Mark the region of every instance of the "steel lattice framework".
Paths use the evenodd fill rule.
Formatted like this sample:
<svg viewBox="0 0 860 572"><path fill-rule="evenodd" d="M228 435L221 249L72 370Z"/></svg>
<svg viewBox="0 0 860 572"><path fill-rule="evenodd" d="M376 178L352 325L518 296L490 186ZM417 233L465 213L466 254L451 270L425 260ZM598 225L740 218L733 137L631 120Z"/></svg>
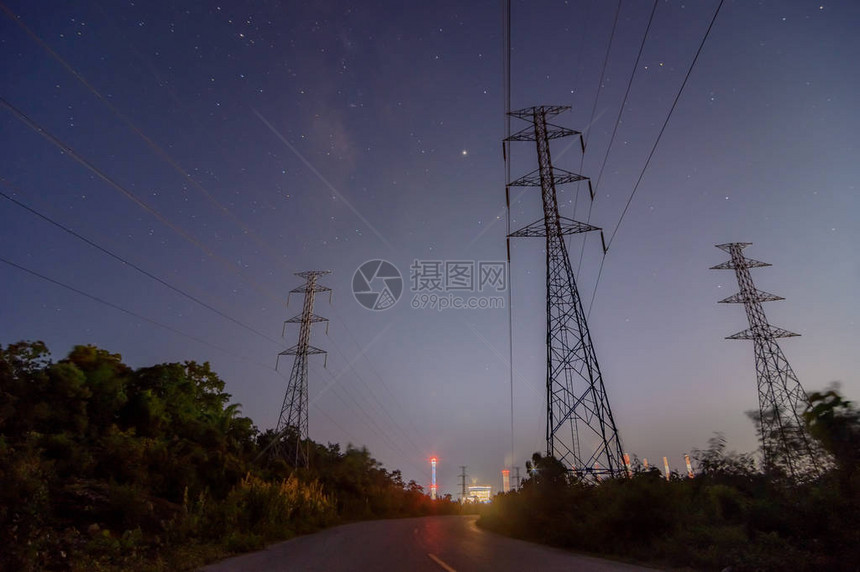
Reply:
<svg viewBox="0 0 860 572"><path fill-rule="evenodd" d="M800 335L769 324L762 307L762 302L777 301L785 298L756 289L750 273L750 268L772 266L767 263L745 257L742 251L753 243L728 243L715 246L730 254L731 260L713 267L717 270L735 270L739 292L718 302L735 303L744 305L750 328L725 338L736 340L753 340L754 344L759 403L759 418L765 471L778 470L798 480L817 473L816 458L820 455L807 432L801 415L808 403L807 397L798 379L777 342L777 338L794 337Z"/></svg>
<svg viewBox="0 0 860 572"><path fill-rule="evenodd" d="M305 284L292 290L289 294L300 293L304 294L304 299L302 313L285 321L284 332L288 323L300 323L299 336L297 344L279 353L277 362L282 355L295 355L294 360L276 431L277 439L277 454L291 459L295 466L307 466L308 454L302 447L302 442L308 438L308 355L325 354L325 351L310 345L311 324L321 322L328 322L328 319L313 313L315 294L319 292L332 292L330 288L317 284L317 278L331 271L306 271L295 274L306 280Z"/></svg>
<svg viewBox="0 0 860 572"><path fill-rule="evenodd" d="M562 106L538 106L511 112L511 116L532 124L511 136L506 141L534 141L537 147L538 169L509 183L508 187L517 186L540 187L544 217L512 233L509 237L546 237L547 388L547 419L546 430L547 454L555 457L580 477L593 480L606 476L620 476L625 475L621 442L612 414L564 239L568 235L601 229L559 215L556 185L581 181L590 182L589 178L552 166L550 140L571 136L578 137L584 152L584 141L580 132L548 123L547 119L570 109Z"/></svg>

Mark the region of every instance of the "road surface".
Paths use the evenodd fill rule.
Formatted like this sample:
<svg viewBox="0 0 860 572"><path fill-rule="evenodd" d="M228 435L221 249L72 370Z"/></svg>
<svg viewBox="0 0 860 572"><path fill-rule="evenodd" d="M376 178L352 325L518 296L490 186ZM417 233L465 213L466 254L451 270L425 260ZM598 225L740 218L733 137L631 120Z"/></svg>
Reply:
<svg viewBox="0 0 860 572"><path fill-rule="evenodd" d="M509 538L485 531L476 527L476 516L436 516L430 517L360 522L331 528L312 535L302 536L271 546L265 550L231 558L203 568L207 572L264 571L308 571L330 572L363 571L465 572L487 571L502 572L524 572L532 570L543 572L623 572L646 571L653 569L573 554L549 547Z"/></svg>

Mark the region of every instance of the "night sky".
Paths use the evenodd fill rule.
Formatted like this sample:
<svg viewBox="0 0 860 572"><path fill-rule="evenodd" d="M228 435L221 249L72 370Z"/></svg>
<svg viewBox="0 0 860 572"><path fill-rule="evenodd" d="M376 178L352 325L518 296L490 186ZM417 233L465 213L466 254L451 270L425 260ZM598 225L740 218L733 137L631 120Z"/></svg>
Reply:
<svg viewBox="0 0 860 572"><path fill-rule="evenodd" d="M0 35L0 191L144 271L156 280L0 196L0 258L102 300L103 303L0 262L0 343L41 339L59 360L75 345L90 343L120 354L131 367L186 360L210 361L235 399L263 430L276 424L292 358L274 372L276 354L295 343L298 328L282 322L301 311L301 297L285 295L303 282L292 273L313 269L332 270L322 281L334 294L317 298L316 312L332 322L315 326L311 343L330 352L310 359L310 436L317 441L363 444L387 467L428 486L430 455L439 457L439 490L456 494L460 464L476 482L500 486L500 470L512 462L507 295L504 309L439 310L411 308L410 267L415 260L492 262L505 260L504 88L501 2L125 2L52 2L3 0ZM853 2L726 1L607 254L590 318L591 332L624 449L657 464L664 454L680 470L683 454L705 446L715 430L725 432L730 448L751 452L758 445L746 411L758 408L752 343L723 338L748 327L742 306L715 303L738 290L733 272L708 270L729 258L715 243L751 241L747 256L774 264L752 272L758 288L787 298L764 306L771 323L803 335L780 343L807 391L838 381L849 398L860 399L858 219L860 4ZM512 2L512 107L572 105L556 123L586 132L587 153L561 139L553 147L554 164L597 180L653 3L623 1L596 106L616 2ZM718 5L717 1L660 0L594 200L590 221L612 233ZM544 256L541 239L519 239L512 244L514 464L544 449L545 317ZM385 311L368 311L352 297L352 276L363 261L387 259L404 274L404 295ZM589 307L602 257L599 236L572 237L570 248L584 304ZM539 190L512 190L511 226L517 228L540 218ZM559 193L563 214L583 221L589 214L588 192L570 185ZM513 148L512 176L535 169L534 146L522 142Z"/></svg>

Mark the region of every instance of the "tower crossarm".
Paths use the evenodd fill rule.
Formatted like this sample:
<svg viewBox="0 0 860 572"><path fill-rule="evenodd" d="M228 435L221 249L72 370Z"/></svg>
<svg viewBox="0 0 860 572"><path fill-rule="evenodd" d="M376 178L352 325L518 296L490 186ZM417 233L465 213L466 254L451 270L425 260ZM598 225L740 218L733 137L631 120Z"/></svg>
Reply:
<svg viewBox="0 0 860 572"><path fill-rule="evenodd" d="M329 321L329 319L315 314L312 314L307 320L312 323L327 322ZM285 321L285 323L301 323L303 319L303 315L297 315Z"/></svg>
<svg viewBox="0 0 860 572"><path fill-rule="evenodd" d="M765 267L772 266L771 264L755 260L754 259L744 258L743 261L742 266L746 268ZM712 267L709 269L718 270L735 270L737 267L734 261L731 260Z"/></svg>
<svg viewBox="0 0 860 572"><path fill-rule="evenodd" d="M749 301L757 302L780 301L785 298L757 289L751 292L739 292L721 300L717 303L745 303Z"/></svg>
<svg viewBox="0 0 860 572"><path fill-rule="evenodd" d="M547 138L551 140L571 136L578 136L582 142L582 132L571 129L548 124L547 134ZM533 128L529 126L525 128L505 139L505 141L535 141L535 138Z"/></svg>
<svg viewBox="0 0 860 572"><path fill-rule="evenodd" d="M314 285L312 290L311 287L307 285L303 285L293 289L289 293L297 293L320 292L326 292L331 291L331 288L325 286L319 285Z"/></svg>
<svg viewBox="0 0 860 572"><path fill-rule="evenodd" d="M304 271L295 273L294 275L304 279L308 280L313 277L314 279L314 283L316 283L316 278L332 273L330 270L311 270L309 271Z"/></svg>
<svg viewBox="0 0 860 572"><path fill-rule="evenodd" d="M304 350L307 355L323 354L327 353L326 351L316 347L309 345ZM279 353L278 355L297 355L301 350L297 345L286 349Z"/></svg>
<svg viewBox="0 0 860 572"><path fill-rule="evenodd" d="M597 230L601 228L585 223L581 222L565 217L559 216L560 234L565 235L577 234ZM543 219L540 219L508 235L513 238L526 237L546 237L546 231Z"/></svg>
<svg viewBox="0 0 860 572"><path fill-rule="evenodd" d="M556 185L588 180L587 177L561 169L553 166L552 171L553 180ZM509 183L510 187L542 187L540 170L536 170Z"/></svg>
<svg viewBox="0 0 860 572"><path fill-rule="evenodd" d="M571 106L533 106L509 112L508 115L524 120L528 122L532 122L534 116L538 113L547 118L560 114L571 109Z"/></svg>
<svg viewBox="0 0 860 572"><path fill-rule="evenodd" d="M735 334L726 337L726 339L737 340L753 340L760 339L764 340L780 338L797 337L801 335L780 328L766 324L744 330Z"/></svg>

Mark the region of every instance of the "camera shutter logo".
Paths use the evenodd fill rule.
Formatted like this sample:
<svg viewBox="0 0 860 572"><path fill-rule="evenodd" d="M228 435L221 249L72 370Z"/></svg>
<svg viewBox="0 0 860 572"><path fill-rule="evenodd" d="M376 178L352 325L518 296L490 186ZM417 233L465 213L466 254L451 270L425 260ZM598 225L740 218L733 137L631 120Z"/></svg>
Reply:
<svg viewBox="0 0 860 572"><path fill-rule="evenodd" d="M371 310L380 311L390 308L399 300L403 290L403 279L398 269L390 262L383 260L371 260L360 265L353 276L352 289L356 301L364 307Z"/></svg>

